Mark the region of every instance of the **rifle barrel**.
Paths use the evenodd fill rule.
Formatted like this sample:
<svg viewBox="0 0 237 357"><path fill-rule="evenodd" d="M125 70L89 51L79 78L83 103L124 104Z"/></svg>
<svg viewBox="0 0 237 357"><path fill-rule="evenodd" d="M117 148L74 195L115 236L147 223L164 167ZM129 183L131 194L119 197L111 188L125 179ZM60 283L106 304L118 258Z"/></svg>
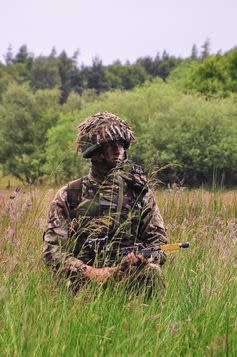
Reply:
<svg viewBox="0 0 237 357"><path fill-rule="evenodd" d="M160 248L162 251L166 251L177 250L183 248L187 248L191 245L190 244L189 242L180 242L182 243L177 243L169 244L161 245Z"/></svg>

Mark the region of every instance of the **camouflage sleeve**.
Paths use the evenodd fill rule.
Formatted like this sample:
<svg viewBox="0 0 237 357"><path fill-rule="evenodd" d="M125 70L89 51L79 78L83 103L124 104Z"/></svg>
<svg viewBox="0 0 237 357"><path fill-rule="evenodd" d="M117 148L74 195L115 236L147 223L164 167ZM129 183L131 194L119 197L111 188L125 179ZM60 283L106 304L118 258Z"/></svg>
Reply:
<svg viewBox="0 0 237 357"><path fill-rule="evenodd" d="M157 204L156 203L154 196L150 188L143 198L143 208L140 227L140 230L143 241L145 243L149 246L159 246L167 243L167 237L162 216L161 215Z"/></svg>
<svg viewBox="0 0 237 357"><path fill-rule="evenodd" d="M46 264L52 266L54 270L64 263L66 259L72 255L68 250L69 236L69 227L70 221L68 205L67 198L67 186L63 186L57 193L50 206L48 217L47 229L46 230L43 237L44 241L43 257Z"/></svg>

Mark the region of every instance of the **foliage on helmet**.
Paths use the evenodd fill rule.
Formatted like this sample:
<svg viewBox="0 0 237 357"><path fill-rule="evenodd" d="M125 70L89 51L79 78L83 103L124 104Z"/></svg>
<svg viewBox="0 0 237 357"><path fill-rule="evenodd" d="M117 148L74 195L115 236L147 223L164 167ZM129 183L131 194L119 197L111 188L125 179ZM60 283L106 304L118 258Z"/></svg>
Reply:
<svg viewBox="0 0 237 357"><path fill-rule="evenodd" d="M83 157L88 158L97 150L104 144L110 142L119 141L123 143L126 150L129 147L130 143L135 142L135 138L132 129L126 121L120 118L114 114L109 112L102 112L93 115L87 118L79 127L79 131L77 139L77 150L82 152Z"/></svg>

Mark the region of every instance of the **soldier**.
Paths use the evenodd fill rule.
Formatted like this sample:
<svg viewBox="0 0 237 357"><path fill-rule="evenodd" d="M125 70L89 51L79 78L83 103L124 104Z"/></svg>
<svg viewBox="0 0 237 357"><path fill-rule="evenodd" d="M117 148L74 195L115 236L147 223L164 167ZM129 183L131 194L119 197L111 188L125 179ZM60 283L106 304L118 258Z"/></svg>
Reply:
<svg viewBox="0 0 237 357"><path fill-rule="evenodd" d="M111 277L120 278L126 276L136 276L137 281L151 280L160 276L161 272L160 265L164 263L166 258L165 253L161 251L159 257L159 261L155 264L132 252L120 261L115 258L123 247L133 246L140 243L147 247L157 247L167 243L163 221L153 195L148 186L146 177L140 166L136 165L127 159L127 151L131 143L135 142L134 133L126 121L109 112L103 112L90 116L80 125L77 140L77 148L84 158L91 160L91 168L88 175L70 183L59 190L51 204L48 219L48 225L44 235L44 247L43 256L46 263L56 271L62 271L69 275L74 292L78 290L82 283L87 280L107 281ZM96 244L97 240L107 244ZM137 279L138 274L141 279Z"/></svg>

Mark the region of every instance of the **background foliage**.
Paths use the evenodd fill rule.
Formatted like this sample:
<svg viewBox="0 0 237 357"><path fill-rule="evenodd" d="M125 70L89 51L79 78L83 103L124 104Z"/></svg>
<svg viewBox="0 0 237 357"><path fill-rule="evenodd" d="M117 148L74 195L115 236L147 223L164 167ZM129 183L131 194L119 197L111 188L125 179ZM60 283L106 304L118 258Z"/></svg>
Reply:
<svg viewBox="0 0 237 357"><path fill-rule="evenodd" d="M0 162L3 173L12 175L25 182L31 183L44 179L58 182L74 178L86 172L89 165L76 154L75 149L76 128L88 115L101 111L111 111L124 118L132 124L139 142L131 149L130 156L155 174L159 167L169 164L169 168L160 176L165 183L184 181L184 185L217 184L235 185L237 181L237 123L236 119L237 109L237 48L223 54L210 55L208 40L203 45L200 55L194 44L189 58L182 59L169 55L165 50L162 56L140 58L133 64L117 61L105 67L99 58L94 58L91 66L77 66L78 52L71 57L64 52L58 55L54 49L49 56L34 57L24 44L14 56L10 48L5 56L5 63L0 64Z"/></svg>

